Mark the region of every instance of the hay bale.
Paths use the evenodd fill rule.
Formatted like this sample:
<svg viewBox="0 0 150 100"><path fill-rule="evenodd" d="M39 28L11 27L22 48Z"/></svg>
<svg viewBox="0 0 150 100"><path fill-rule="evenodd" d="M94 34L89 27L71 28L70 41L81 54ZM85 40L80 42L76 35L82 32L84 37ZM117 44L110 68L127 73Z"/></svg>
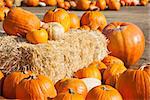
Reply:
<svg viewBox="0 0 150 100"><path fill-rule="evenodd" d="M53 41L49 41L48 43L44 44L38 44L36 45L28 43L26 40L20 37L12 36L8 36L5 34L0 33L0 68L4 70L2 71L7 74L13 71L20 70L31 70L37 73L43 74L46 75L51 78L53 82L57 82L56 81L66 77L71 77L75 71L76 71L81 68L85 67L94 60L102 60L107 54L107 41L104 35L97 31L74 30L70 31L66 33L65 33L61 40Z"/></svg>

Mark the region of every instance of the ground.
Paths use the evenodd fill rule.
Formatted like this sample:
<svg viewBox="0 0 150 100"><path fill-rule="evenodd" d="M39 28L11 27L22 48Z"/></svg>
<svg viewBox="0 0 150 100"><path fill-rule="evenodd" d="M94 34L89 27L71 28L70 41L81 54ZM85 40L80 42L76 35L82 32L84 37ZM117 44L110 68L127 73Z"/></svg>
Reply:
<svg viewBox="0 0 150 100"><path fill-rule="evenodd" d="M100 11L106 16L108 23L115 21L118 21L129 22L133 23L140 27L144 33L146 41L145 40L146 47L145 45L145 50L143 55L136 65L144 63L150 63L150 4L145 7L143 6L129 7L122 7L120 11L110 11L108 10L104 11ZM44 15L47 10L53 8L51 7L22 7L25 9L30 11L34 13L42 20L43 15ZM68 11L76 14L79 16L80 16L85 12L83 11ZM0 29L2 29L2 23L0 23Z"/></svg>

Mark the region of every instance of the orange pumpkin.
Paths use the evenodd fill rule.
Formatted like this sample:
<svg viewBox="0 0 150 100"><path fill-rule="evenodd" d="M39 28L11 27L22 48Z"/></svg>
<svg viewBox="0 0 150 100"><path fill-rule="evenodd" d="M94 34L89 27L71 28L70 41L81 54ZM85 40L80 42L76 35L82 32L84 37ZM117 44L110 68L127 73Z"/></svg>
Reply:
<svg viewBox="0 0 150 100"><path fill-rule="evenodd" d="M4 1L5 0L0 0L0 7L4 7L5 6Z"/></svg>
<svg viewBox="0 0 150 100"><path fill-rule="evenodd" d="M77 93L75 93L75 91L71 89L68 89L68 91L64 93L60 93L53 99L56 100L85 100L83 96Z"/></svg>
<svg viewBox="0 0 150 100"><path fill-rule="evenodd" d="M101 9L99 10L104 10L106 7L106 1L104 0L97 0L96 5L97 6Z"/></svg>
<svg viewBox="0 0 150 100"><path fill-rule="evenodd" d="M140 28L137 26L131 23L123 22L113 22L108 25L107 25L103 31L103 34L108 38L110 42L108 44L108 48L111 53L109 54L119 58L125 63L126 67L130 67L128 66L135 64L139 59L142 55L144 51L145 45L145 40L144 35Z"/></svg>
<svg viewBox="0 0 150 100"><path fill-rule="evenodd" d="M70 18L71 22L70 28L72 28L76 29L80 27L80 21L79 17L75 14L73 13L69 13Z"/></svg>
<svg viewBox="0 0 150 100"><path fill-rule="evenodd" d="M54 86L52 82L49 78L42 75L37 75L31 74L33 75L29 75L29 77L22 79L22 81L17 85L16 90L16 97L17 99L26 100L32 100L30 99L36 100L34 99L44 100L49 97L50 98L54 98L57 94Z"/></svg>
<svg viewBox="0 0 150 100"><path fill-rule="evenodd" d="M88 30L89 32L90 28L90 27L86 25L84 25L79 28L82 30Z"/></svg>
<svg viewBox="0 0 150 100"><path fill-rule="evenodd" d="M114 88L108 85L102 85L98 86L89 91L87 95L86 100L123 100L123 99L119 92Z"/></svg>
<svg viewBox="0 0 150 100"><path fill-rule="evenodd" d="M37 16L36 16L30 12L27 11L22 9L23 8L12 8L6 17L3 23L3 28L7 34L12 35L20 35L24 36L29 32L34 29L39 29L40 27L40 21Z"/></svg>
<svg viewBox="0 0 150 100"><path fill-rule="evenodd" d="M92 3L88 0L78 0L76 8L80 10L88 10L90 6L90 3Z"/></svg>
<svg viewBox="0 0 150 100"><path fill-rule="evenodd" d="M61 8L57 8L53 10L49 10L44 16L43 21L47 23L48 22L59 22L62 26L63 24L63 26L65 29L65 31L68 31L70 27L70 17L68 13L68 12Z"/></svg>
<svg viewBox="0 0 150 100"><path fill-rule="evenodd" d="M67 79L64 79L60 80L55 84L55 88L56 88L58 94L61 93L68 91L68 89L72 89L73 90L77 93L81 95L85 98L87 94L87 88L85 84L82 80L75 78L71 78Z"/></svg>
<svg viewBox="0 0 150 100"><path fill-rule="evenodd" d="M115 75L118 74L122 73L127 70L125 66L121 64L113 64L105 70L103 76L103 80L105 81L110 78L110 77Z"/></svg>
<svg viewBox="0 0 150 100"><path fill-rule="evenodd" d="M7 76L4 80L3 87L3 96L10 99L15 99L16 98L16 94L15 90L16 92L16 87L22 79L27 78L29 76L30 72L13 72Z"/></svg>
<svg viewBox="0 0 150 100"><path fill-rule="evenodd" d="M11 8L13 6L14 0L5 0L5 4L7 8L8 7Z"/></svg>
<svg viewBox="0 0 150 100"><path fill-rule="evenodd" d="M64 1L64 7L65 5L64 9L68 10L71 6L69 2L68 1Z"/></svg>
<svg viewBox="0 0 150 100"><path fill-rule="evenodd" d="M147 5L149 1L147 0L140 0L140 4L143 6L146 6Z"/></svg>
<svg viewBox="0 0 150 100"><path fill-rule="evenodd" d="M109 1L108 5L109 9L114 10L119 10L121 5L120 6L120 2L117 0L109 0Z"/></svg>
<svg viewBox="0 0 150 100"><path fill-rule="evenodd" d="M74 73L74 77L81 79L82 78L96 78L100 80L101 80L101 74L97 67L89 66L90 67L83 68Z"/></svg>
<svg viewBox="0 0 150 100"><path fill-rule="evenodd" d="M150 85L149 87L150 83L150 65L144 65L142 66L138 69L137 70L129 69L122 74L120 76L117 82L116 87L121 94L123 96L124 100L142 100L140 99L145 100L149 100L150 96Z"/></svg>
<svg viewBox="0 0 150 100"><path fill-rule="evenodd" d="M3 21L5 17L5 12L4 14L3 10L0 9L0 21Z"/></svg>
<svg viewBox="0 0 150 100"><path fill-rule="evenodd" d="M27 33L26 38L28 41L34 44L43 43L47 43L48 41L48 34L46 30L45 29L41 29L39 30L34 30L31 32Z"/></svg>
<svg viewBox="0 0 150 100"><path fill-rule="evenodd" d="M56 6L57 4L57 0L45 0L43 1L47 4L45 5Z"/></svg>
<svg viewBox="0 0 150 100"><path fill-rule="evenodd" d="M2 95L2 90L4 77L4 75L0 70L0 95Z"/></svg>
<svg viewBox="0 0 150 100"><path fill-rule="evenodd" d="M104 15L98 11L88 11L84 13L81 18L81 25L86 25L90 27L90 29L95 30L97 30L100 26L102 30L107 24L107 23L106 19Z"/></svg>
<svg viewBox="0 0 150 100"><path fill-rule="evenodd" d="M39 5L39 0L24 0L24 1L27 6L33 6L34 7Z"/></svg>

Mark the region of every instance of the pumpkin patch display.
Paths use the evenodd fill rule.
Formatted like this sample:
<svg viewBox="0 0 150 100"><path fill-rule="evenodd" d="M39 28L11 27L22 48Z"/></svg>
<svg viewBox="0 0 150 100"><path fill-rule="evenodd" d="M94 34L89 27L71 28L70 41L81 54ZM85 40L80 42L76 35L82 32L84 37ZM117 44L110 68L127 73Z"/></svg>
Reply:
<svg viewBox="0 0 150 100"><path fill-rule="evenodd" d="M17 86L16 89L16 97L17 99L26 100L38 99L43 100L49 97L50 98L54 98L57 94L54 86L52 82L49 78L42 75L36 75L32 74L27 77L23 79L22 80Z"/></svg>
<svg viewBox="0 0 150 100"><path fill-rule="evenodd" d="M98 86L89 91L87 95L86 100L123 100L123 99L120 93L114 88L108 85L102 85Z"/></svg>
<svg viewBox="0 0 150 100"><path fill-rule="evenodd" d="M63 24L63 26L66 32L67 31L70 29L70 17L68 13L68 12L61 8L57 8L53 10L49 10L44 16L43 21L47 23L48 22L59 22L62 26Z"/></svg>
<svg viewBox="0 0 150 100"><path fill-rule="evenodd" d="M23 8L19 8L15 7L16 8L12 8L8 14L3 22L3 28L5 32L9 35L19 35L24 36L29 32L30 32L34 29L39 29L40 27L40 21L37 16L36 16L30 12L22 9Z"/></svg>
<svg viewBox="0 0 150 100"><path fill-rule="evenodd" d="M99 28L102 30L107 24L106 18L105 17L101 12L97 11L88 11L84 13L81 18L81 26L84 25L85 25L89 26L91 30L97 30Z"/></svg>
<svg viewBox="0 0 150 100"><path fill-rule="evenodd" d="M85 98L87 94L87 88L85 84L82 80L75 78L67 78L69 79L66 78L61 80L60 80L55 84L55 88L56 88L58 94L61 93L67 92L69 88L70 89L71 89L77 93L81 95Z"/></svg>
<svg viewBox="0 0 150 100"><path fill-rule="evenodd" d="M43 43L47 43L48 41L48 34L46 30L45 29L41 29L39 30L34 30L28 33L27 32L26 38L29 42L34 44Z"/></svg>
<svg viewBox="0 0 150 100"><path fill-rule="evenodd" d="M149 87L150 81L150 65L148 64L145 65L141 66L140 65L139 69L136 70L135 68L135 70L131 69L129 69L122 74L120 76L117 82L116 87L121 94L123 96L124 100L130 100L128 99L137 100L143 99L144 100L149 100L150 96L150 85Z"/></svg>
<svg viewBox="0 0 150 100"><path fill-rule="evenodd" d="M53 99L56 100L85 100L83 96L77 93L73 90L72 89L68 89L68 91L64 93L60 93Z"/></svg>
<svg viewBox="0 0 150 100"><path fill-rule="evenodd" d="M145 40L144 35L140 28L134 24L125 22L113 22L109 24L104 28L103 33L109 40L108 47L108 48L111 53L109 54L119 58L125 63L126 67L130 67L130 65L132 65L136 63L142 55L144 51L145 45Z"/></svg>

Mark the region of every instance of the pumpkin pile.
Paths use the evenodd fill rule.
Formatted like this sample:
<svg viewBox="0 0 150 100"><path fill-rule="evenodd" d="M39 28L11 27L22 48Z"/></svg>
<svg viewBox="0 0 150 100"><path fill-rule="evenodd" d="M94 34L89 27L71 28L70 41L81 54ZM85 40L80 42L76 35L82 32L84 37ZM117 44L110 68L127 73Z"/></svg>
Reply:
<svg viewBox="0 0 150 100"><path fill-rule="evenodd" d="M139 60L142 55L144 51L145 45L145 39L143 33L139 27L134 24L125 22L113 22L108 25L105 16L101 13L97 11L86 11L82 16L80 20L76 14L69 13L65 10L61 8L56 8L56 9L47 11L41 21L32 13L28 11L24 10L20 8L12 8L6 17L3 22L3 27L5 32L11 37L15 37L15 41L20 41L16 38L20 37L25 40L25 41L22 40L18 46L22 44L26 44L23 47L17 49L28 57L29 56L27 52L29 52L31 48L27 48L27 51L23 50L24 49L29 45L39 50L46 45L49 45L43 49L49 50L55 48L53 53L62 53L63 50L68 53L67 49L65 50L65 48L58 50L57 49L59 45L58 42L62 42L61 47L65 44L69 45L74 49L82 46L84 50L78 54L83 57L77 59L84 59L84 57L89 58L88 62L84 61L87 63L81 66L77 66L77 68L69 63L61 64L61 65L61 68L68 64L67 68L73 71L73 75L69 73L66 74L60 78L57 74L61 74L67 70L58 70L56 66L60 66L59 64L54 65L54 61L52 66L46 67L42 64L41 69L35 66L30 67L26 65L17 67L19 66L16 65L18 58L12 59L11 60L16 60L10 64L13 66L6 66L8 62L1 61L0 65L2 70L0 72L0 92L1 98L31 100L35 99L46 100L52 99L53 100L120 100L134 100L141 99L148 100L150 97L150 64L144 64L137 69L131 69L130 66L135 64ZM99 46L105 38L94 38L95 41L91 42L88 42L88 44L80 44L83 42L82 39L88 41L91 39L84 35L80 39L78 33L76 38L79 42L77 46L72 43L77 42L73 38L66 38L66 40L72 39L70 44L64 42L66 34L71 37L71 31L73 35L76 35L75 32L82 34L86 34L90 34L90 37L106 36L108 40L108 49L110 53L107 56L107 49L100 52L101 53L106 53L104 56L98 54L99 52L95 53L94 57L100 59L94 59L90 60L90 56L85 56L92 52L86 52L86 46L91 45L97 40L99 44L94 47L94 51L99 51L104 48L97 47ZM71 61L67 55L63 55L66 62L76 63L81 63L76 60L73 50L70 54L74 57ZM53 79L40 72L43 72L40 70L45 70L45 72L54 77L58 76L57 77L57 81L53 82ZM50 73L49 68L52 68L53 70L57 70L57 73ZM40 62L39 59L31 63L26 58L27 63L31 64L36 62ZM43 61L47 59L45 55L45 59L41 61L46 65L48 62ZM41 56L39 52L37 55L32 55L32 57ZM48 58L52 59L51 56L48 56ZM57 60L56 56L52 57ZM20 17L22 15L27 18ZM33 48L30 52L34 52ZM50 55L48 51L46 55ZM39 72L40 73L36 73L35 70ZM28 39L28 45L26 43ZM6 44L8 46L14 46ZM40 48L36 48L38 45ZM92 45L90 49L93 49ZM65 77L69 74L69 77ZM22 57L21 59L26 59ZM4 48L5 46L1 46Z"/></svg>

